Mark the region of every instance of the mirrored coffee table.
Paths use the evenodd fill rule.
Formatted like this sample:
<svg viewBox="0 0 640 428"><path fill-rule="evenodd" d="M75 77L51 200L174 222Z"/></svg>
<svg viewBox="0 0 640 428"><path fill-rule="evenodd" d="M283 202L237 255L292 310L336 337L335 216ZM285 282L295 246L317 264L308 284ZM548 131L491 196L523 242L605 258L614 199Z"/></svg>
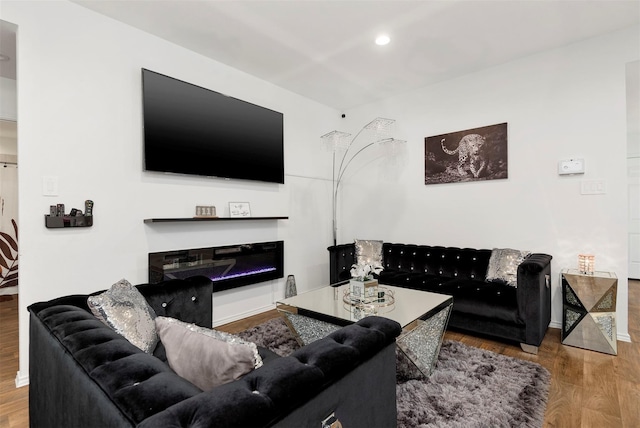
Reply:
<svg viewBox="0 0 640 428"><path fill-rule="evenodd" d="M355 322L364 317L372 315L382 316L396 321L403 327L403 332L396 341L398 348L410 362L410 367L399 367L405 377L429 377L433 371L448 322L453 300L452 296L380 284L380 291L386 291L380 298L362 302L353 302L348 298L349 282L341 285L324 287L278 301L276 307L284 316L286 322L298 341L303 346L325 336L341 327Z"/></svg>

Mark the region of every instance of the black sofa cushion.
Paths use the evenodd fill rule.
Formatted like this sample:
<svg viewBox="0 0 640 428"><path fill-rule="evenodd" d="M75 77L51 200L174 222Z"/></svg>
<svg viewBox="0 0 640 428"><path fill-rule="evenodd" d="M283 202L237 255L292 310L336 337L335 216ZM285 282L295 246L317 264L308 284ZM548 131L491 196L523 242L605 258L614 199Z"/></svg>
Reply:
<svg viewBox="0 0 640 428"><path fill-rule="evenodd" d="M520 316L518 310L516 289L507 285L499 283L468 280L453 280L444 283L442 287L430 290L454 296L454 300L457 312L479 317L503 321L509 323L524 325L524 322Z"/></svg>
<svg viewBox="0 0 640 428"><path fill-rule="evenodd" d="M209 278L202 276L195 276L191 278L170 280L155 284L142 284L136 286L158 316L175 318L187 323L192 323L204 327L211 328L213 323L212 316L212 302L213 284Z"/></svg>
<svg viewBox="0 0 640 428"><path fill-rule="evenodd" d="M108 394L119 409L131 420L137 423L170 406L200 393L200 389L177 375L164 363L151 355L145 353L96 318L86 310L70 305L61 305L45 308L36 315L49 330L69 351L82 370L96 382Z"/></svg>
<svg viewBox="0 0 640 428"><path fill-rule="evenodd" d="M383 255L384 270L381 275L385 275L385 271L392 273L403 272L409 274L443 277L457 279L474 279L484 281L486 275L488 263L491 255L491 250L480 250L465 248L435 246L431 247L408 244L395 244L385 243L383 247L384 257Z"/></svg>

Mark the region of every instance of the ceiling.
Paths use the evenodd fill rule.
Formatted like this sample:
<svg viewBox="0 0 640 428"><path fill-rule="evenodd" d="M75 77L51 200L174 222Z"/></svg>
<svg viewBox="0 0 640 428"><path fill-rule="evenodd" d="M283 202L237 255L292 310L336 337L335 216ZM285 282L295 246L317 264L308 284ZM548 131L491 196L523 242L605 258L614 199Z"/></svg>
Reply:
<svg viewBox="0 0 640 428"><path fill-rule="evenodd" d="M343 110L523 57L640 23L640 1L511 0L507 1L468 0L464 1L408 1L396 0L376 1L238 0L234 1L206 0L155 0L72 0L80 5L135 27L326 105ZM387 46L375 46L374 39L382 31L392 38Z"/></svg>

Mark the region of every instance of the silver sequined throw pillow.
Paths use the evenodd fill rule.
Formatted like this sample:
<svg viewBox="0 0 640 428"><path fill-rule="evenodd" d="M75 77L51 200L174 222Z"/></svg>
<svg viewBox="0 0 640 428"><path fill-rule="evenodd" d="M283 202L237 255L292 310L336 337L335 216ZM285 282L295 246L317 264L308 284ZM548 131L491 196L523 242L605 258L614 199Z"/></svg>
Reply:
<svg viewBox="0 0 640 428"><path fill-rule="evenodd" d="M383 241L379 240L363 240L355 239L355 244L356 264L361 265L382 266L382 249Z"/></svg>
<svg viewBox="0 0 640 428"><path fill-rule="evenodd" d="M158 341L155 324L156 314L139 291L126 280L122 279L111 286L109 290L97 295L89 297L87 303L93 314L104 323L123 336L130 342L145 352L150 353L155 349Z"/></svg>
<svg viewBox="0 0 640 428"><path fill-rule="evenodd" d="M496 281L505 283L510 286L517 287L517 273L518 267L525 258L529 256L532 253L528 251L521 251L507 248L505 249L500 249L494 248L490 258L486 276L486 281Z"/></svg>

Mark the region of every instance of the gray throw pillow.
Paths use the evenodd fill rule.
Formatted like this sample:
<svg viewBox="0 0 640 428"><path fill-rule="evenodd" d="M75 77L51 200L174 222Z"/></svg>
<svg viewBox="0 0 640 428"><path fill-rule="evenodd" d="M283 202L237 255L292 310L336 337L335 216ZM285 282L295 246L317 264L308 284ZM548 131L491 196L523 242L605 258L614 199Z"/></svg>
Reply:
<svg viewBox="0 0 640 428"><path fill-rule="evenodd" d="M382 249L383 241L379 240L363 240L355 239L355 247L356 263L359 265L370 265L374 267L378 266L382 266Z"/></svg>
<svg viewBox="0 0 640 428"><path fill-rule="evenodd" d="M205 391L237 379L263 364L254 343L244 341L236 336L209 329L170 318L160 316L155 319L158 334L165 348L169 366L179 375Z"/></svg>
<svg viewBox="0 0 640 428"><path fill-rule="evenodd" d="M510 286L517 288L517 274L518 266L532 253L529 251L521 251L507 248L505 249L500 249L494 248L490 258L486 276L486 281L495 281L502 282Z"/></svg>
<svg viewBox="0 0 640 428"><path fill-rule="evenodd" d="M143 351L149 353L153 352L158 342L154 320L156 316L155 312L136 288L123 278L111 286L109 290L102 293L88 298L87 303L91 311L96 317Z"/></svg>

